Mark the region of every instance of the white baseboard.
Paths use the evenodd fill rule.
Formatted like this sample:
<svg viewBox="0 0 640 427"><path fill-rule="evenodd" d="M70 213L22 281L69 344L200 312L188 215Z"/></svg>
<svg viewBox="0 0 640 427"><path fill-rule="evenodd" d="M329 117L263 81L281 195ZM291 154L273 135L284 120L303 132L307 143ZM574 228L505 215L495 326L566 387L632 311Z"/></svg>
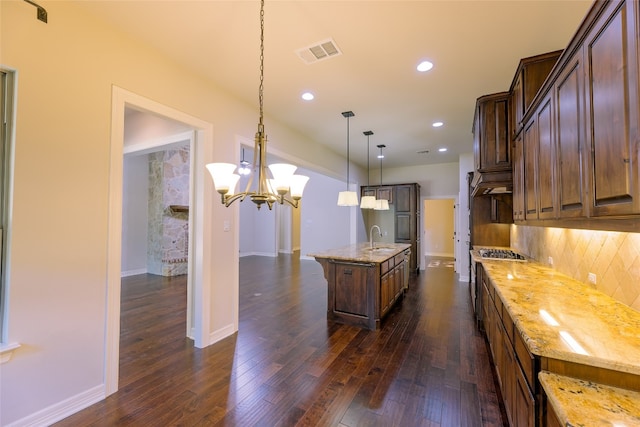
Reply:
<svg viewBox="0 0 640 427"><path fill-rule="evenodd" d="M227 337L232 335L237 332L233 324L231 324L212 332L209 336L209 345L213 344Z"/></svg>
<svg viewBox="0 0 640 427"><path fill-rule="evenodd" d="M273 257L277 257L278 254L277 253L269 252L245 252L239 254L239 257L254 256L262 256Z"/></svg>
<svg viewBox="0 0 640 427"><path fill-rule="evenodd" d="M454 258L454 254L452 253L431 252L428 252L424 254L426 255L424 256L432 256L447 257Z"/></svg>
<svg viewBox="0 0 640 427"><path fill-rule="evenodd" d="M148 272L146 268L144 268L142 269L130 270L121 272L121 277L126 277L136 275L145 274Z"/></svg>
<svg viewBox="0 0 640 427"><path fill-rule="evenodd" d="M313 257L305 255L300 255L300 259L303 260L315 260L315 257Z"/></svg>
<svg viewBox="0 0 640 427"><path fill-rule="evenodd" d="M461 275L459 277L459 282L469 282L469 278L470 279L468 275L465 276Z"/></svg>
<svg viewBox="0 0 640 427"><path fill-rule="evenodd" d="M105 398L105 385L99 385L77 395L50 406L26 417L7 425L7 427L46 427L88 407L95 403L99 402Z"/></svg>

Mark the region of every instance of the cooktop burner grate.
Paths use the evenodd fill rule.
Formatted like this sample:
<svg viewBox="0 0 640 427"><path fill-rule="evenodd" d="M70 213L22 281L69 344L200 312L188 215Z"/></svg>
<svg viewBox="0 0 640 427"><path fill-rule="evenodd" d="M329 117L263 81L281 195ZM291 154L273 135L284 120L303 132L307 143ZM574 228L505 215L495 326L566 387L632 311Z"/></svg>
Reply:
<svg viewBox="0 0 640 427"><path fill-rule="evenodd" d="M526 258L522 255L511 250L503 249L480 249L478 252L482 258L493 259L513 260L518 261L526 261Z"/></svg>

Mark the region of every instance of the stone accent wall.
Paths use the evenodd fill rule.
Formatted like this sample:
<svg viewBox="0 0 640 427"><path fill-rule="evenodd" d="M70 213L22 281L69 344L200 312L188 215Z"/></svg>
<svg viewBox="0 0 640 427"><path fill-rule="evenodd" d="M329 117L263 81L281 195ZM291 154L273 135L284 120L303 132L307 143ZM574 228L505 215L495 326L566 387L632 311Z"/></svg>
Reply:
<svg viewBox="0 0 640 427"><path fill-rule="evenodd" d="M149 154L149 207L147 268L149 273L166 276L174 276L188 274L188 243L189 226L187 213L176 213L171 211L169 205L189 205L189 145L178 149Z"/></svg>
<svg viewBox="0 0 640 427"><path fill-rule="evenodd" d="M590 272L596 274L597 280L595 288L640 312L640 233L631 233L522 226L511 225L511 246L516 250L527 255L544 264L548 264L548 256L553 258L553 268L588 285L588 276Z"/></svg>

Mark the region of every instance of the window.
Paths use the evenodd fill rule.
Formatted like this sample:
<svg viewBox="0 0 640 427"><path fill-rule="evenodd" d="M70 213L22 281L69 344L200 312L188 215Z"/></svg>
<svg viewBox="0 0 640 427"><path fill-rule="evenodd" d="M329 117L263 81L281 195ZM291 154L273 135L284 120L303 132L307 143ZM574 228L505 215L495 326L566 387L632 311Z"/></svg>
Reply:
<svg viewBox="0 0 640 427"><path fill-rule="evenodd" d="M5 343L7 339L6 330L7 297L6 274L6 258L7 236L10 200L9 200L11 177L11 142L13 135L14 99L15 89L15 73L4 69L0 68L0 76L1 80L0 85L0 330L2 334L0 337L0 343Z"/></svg>

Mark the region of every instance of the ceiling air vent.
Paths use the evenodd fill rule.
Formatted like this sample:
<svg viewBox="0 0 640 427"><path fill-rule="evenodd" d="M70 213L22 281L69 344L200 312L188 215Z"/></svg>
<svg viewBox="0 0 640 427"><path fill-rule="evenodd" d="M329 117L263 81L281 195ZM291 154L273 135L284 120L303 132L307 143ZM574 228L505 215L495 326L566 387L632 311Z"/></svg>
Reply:
<svg viewBox="0 0 640 427"><path fill-rule="evenodd" d="M310 64L333 57L341 55L342 53L332 39L327 39L296 51L296 53L306 64Z"/></svg>

